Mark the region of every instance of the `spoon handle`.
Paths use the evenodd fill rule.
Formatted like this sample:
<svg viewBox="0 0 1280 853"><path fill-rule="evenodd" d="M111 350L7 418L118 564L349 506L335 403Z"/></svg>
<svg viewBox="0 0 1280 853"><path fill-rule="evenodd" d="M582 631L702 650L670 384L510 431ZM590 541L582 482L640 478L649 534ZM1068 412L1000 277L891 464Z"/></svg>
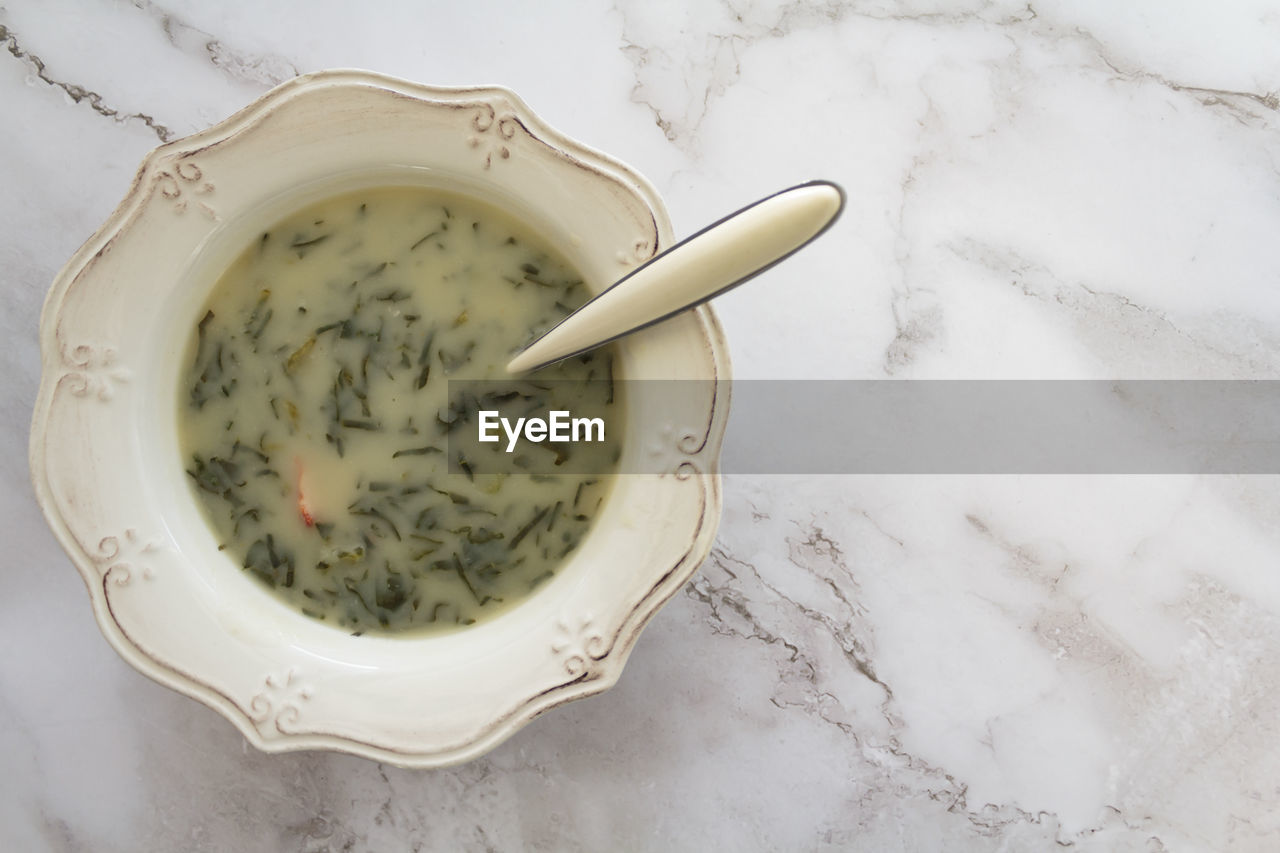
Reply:
<svg viewBox="0 0 1280 853"><path fill-rule="evenodd" d="M644 263L569 316L514 357L507 366L508 373L521 374L586 351L667 318L710 299L746 281L797 251L825 231L841 213L845 193L834 183L816 180L773 194L731 214Z"/></svg>

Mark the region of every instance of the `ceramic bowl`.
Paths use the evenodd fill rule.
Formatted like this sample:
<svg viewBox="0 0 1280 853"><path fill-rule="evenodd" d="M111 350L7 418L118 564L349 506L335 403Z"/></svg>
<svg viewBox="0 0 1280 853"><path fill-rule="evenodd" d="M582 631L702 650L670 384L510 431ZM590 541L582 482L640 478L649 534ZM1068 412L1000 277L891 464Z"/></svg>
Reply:
<svg viewBox="0 0 1280 853"><path fill-rule="evenodd" d="M589 535L549 583L502 616L449 635L413 638L354 636L291 611L219 551L185 476L176 436L178 374L184 348L210 287L243 246L266 226L317 199L364 187L411 183L466 193L514 212L560 249L597 292L672 241L669 219L654 188L631 169L550 129L511 91L497 88L437 89L356 70L297 77L210 130L161 146L146 158L121 206L70 261L51 287L40 324L43 375L32 428L31 465L36 494L49 523L87 583L95 616L111 645L140 672L217 710L263 750L332 749L406 766L433 766L468 760L493 747L541 712L615 684L644 624L692 575L711 547L721 508L717 460L728 407L723 382L709 384L692 409L677 413L632 397L622 467L660 472L620 476ZM703 306L618 343L617 358L624 378L726 379L729 371L725 343L711 311Z"/></svg>

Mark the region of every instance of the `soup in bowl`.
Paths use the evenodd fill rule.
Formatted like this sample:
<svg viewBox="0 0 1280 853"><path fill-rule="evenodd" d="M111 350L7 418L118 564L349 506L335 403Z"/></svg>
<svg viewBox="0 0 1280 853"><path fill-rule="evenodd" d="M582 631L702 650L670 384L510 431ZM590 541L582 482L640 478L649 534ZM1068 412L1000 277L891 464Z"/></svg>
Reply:
<svg viewBox="0 0 1280 853"><path fill-rule="evenodd" d="M480 755L545 709L614 684L644 624L689 578L710 549L720 512L717 458L727 415L727 348L710 309L700 308L530 377L506 378L501 369L512 352L672 241L670 224L655 190L634 171L549 129L509 90L429 88L365 72L339 71L298 77L209 131L160 147L146 159L125 201L55 280L42 320L43 377L32 430L32 479L48 521L87 582L97 621L116 650L143 673L215 708L263 750L330 748L413 767L447 764ZM486 412L507 407L529 417L584 410L585 439L530 444L512 453L495 420L495 452L482 459L460 435L484 428ZM657 381L695 380L673 406Z"/></svg>

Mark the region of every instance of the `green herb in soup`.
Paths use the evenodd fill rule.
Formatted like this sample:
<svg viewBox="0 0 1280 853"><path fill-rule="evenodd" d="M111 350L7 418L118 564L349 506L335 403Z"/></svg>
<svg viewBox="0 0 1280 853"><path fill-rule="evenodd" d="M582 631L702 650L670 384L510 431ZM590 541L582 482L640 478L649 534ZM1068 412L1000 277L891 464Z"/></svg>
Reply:
<svg viewBox="0 0 1280 853"><path fill-rule="evenodd" d="M387 188L334 198L301 211L261 234L219 280L194 330L180 392L180 439L187 472L218 539L239 565L305 614L355 633L455 629L502 611L545 582L582 540L605 496L612 476L476 473L457 451L450 460L449 434L466 420L446 395L449 379L501 379L509 356L587 299L581 277L540 239L507 216L473 200L428 189ZM584 381L612 377L612 358L607 348L563 363L515 385L525 411L619 408L611 383ZM616 426L602 442L574 445L573 454L597 454L578 470L611 472L619 449Z"/></svg>

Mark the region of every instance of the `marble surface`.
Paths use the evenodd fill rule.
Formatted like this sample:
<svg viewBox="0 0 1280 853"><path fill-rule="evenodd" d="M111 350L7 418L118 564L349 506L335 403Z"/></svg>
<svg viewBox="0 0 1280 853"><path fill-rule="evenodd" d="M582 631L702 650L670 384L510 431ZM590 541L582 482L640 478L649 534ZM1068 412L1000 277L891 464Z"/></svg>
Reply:
<svg viewBox="0 0 1280 853"><path fill-rule="evenodd" d="M0 0L0 278L5 308L0 314L0 508L11 553L0 570L0 849L36 851L638 850L1265 851L1280 849L1280 483L1273 477L730 477L717 548L693 581L652 621L615 690L545 715L483 759L451 769L417 773L332 754L259 755L217 714L136 674L101 639L80 580L44 525L27 483L26 434L38 380L37 316L51 278L122 197L141 157L155 144L208 126L295 72L359 66L436 84L508 84L556 127L637 167L661 189L682 234L780 186L817 176L841 181L851 200L838 228L801 256L717 302L740 378L1280 378L1280 3L932 0L543 3L389 3L363 14L352 3Z"/></svg>

